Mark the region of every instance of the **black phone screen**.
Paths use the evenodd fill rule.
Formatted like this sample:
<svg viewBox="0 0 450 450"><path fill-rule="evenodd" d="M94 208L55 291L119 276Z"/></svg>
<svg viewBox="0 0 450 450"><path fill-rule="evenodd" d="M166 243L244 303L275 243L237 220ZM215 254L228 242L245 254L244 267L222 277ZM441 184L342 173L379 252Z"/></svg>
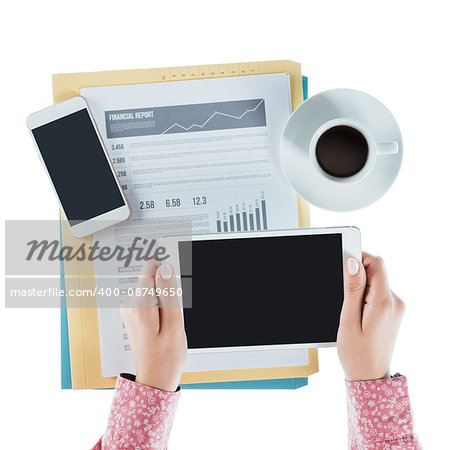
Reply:
<svg viewBox="0 0 450 450"><path fill-rule="evenodd" d="M245 238L179 242L182 287L184 304L193 305L184 309L184 318L189 348L203 348L287 344L335 342L343 299L343 271L342 234L335 234Z"/></svg>
<svg viewBox="0 0 450 450"><path fill-rule="evenodd" d="M83 109L31 130L69 222L71 226L123 206L125 203L100 142L87 109Z"/></svg>

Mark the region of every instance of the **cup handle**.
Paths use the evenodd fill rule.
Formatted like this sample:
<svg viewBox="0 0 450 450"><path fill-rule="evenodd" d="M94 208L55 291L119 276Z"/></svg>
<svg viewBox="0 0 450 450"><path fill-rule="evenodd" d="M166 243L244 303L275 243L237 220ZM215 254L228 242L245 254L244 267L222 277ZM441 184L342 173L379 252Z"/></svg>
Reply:
<svg viewBox="0 0 450 450"><path fill-rule="evenodd" d="M397 154L399 150L398 142L396 141L392 141L394 142L385 142L377 143L376 146L376 154L379 155L388 155Z"/></svg>

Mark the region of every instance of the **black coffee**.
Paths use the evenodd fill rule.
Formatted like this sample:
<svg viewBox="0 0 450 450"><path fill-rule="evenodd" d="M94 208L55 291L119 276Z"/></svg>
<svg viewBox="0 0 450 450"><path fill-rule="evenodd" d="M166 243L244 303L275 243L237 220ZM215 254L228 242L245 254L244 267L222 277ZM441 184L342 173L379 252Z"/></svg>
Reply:
<svg viewBox="0 0 450 450"><path fill-rule="evenodd" d="M368 144L362 133L349 126L341 125L330 128L321 135L316 144L316 154L317 160L321 168L327 173L332 176L342 178L353 176L359 172L363 168L367 161L368 155Z"/></svg>

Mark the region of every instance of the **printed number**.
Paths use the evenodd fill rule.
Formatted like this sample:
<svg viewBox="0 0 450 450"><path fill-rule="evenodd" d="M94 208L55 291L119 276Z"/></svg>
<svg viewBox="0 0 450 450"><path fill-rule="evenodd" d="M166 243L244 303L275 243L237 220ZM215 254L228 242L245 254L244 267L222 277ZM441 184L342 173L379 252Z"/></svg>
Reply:
<svg viewBox="0 0 450 450"><path fill-rule="evenodd" d="M112 144L111 146L111 150L123 150L124 148L124 144Z"/></svg>
<svg viewBox="0 0 450 450"><path fill-rule="evenodd" d="M125 157L116 157L118 158L113 158L113 164L125 163Z"/></svg>
<svg viewBox="0 0 450 450"><path fill-rule="evenodd" d="M201 205L205 205L207 204L207 200L206 196L202 196L200 197L194 197L192 198L194 206Z"/></svg>
<svg viewBox="0 0 450 450"><path fill-rule="evenodd" d="M126 184L122 184L124 185L121 185L123 190L126 191L128 189L128 185Z"/></svg>
<svg viewBox="0 0 450 450"><path fill-rule="evenodd" d="M143 210L154 209L155 205L154 201L152 200L148 200L146 201L140 201L139 204L141 210Z"/></svg>
<svg viewBox="0 0 450 450"><path fill-rule="evenodd" d="M166 207L180 207L181 205L181 200L178 198L174 198L172 199L166 199L165 203L166 205Z"/></svg>
<svg viewBox="0 0 450 450"><path fill-rule="evenodd" d="M118 177L126 177L127 172L123 170L122 171L118 171L117 173Z"/></svg>

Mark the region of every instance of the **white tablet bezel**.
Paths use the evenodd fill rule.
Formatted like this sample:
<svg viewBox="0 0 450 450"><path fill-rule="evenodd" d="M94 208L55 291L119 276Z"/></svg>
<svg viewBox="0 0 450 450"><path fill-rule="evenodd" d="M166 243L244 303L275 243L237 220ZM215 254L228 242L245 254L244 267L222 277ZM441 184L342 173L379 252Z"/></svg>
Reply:
<svg viewBox="0 0 450 450"><path fill-rule="evenodd" d="M116 174L115 170L104 143L86 100L80 96L76 96L64 101L56 104L32 114L27 118L27 125L38 153L39 158L43 165L50 181L54 192L59 202L63 214L67 218L64 208L53 183L46 165L41 155L39 148L32 132L33 129L52 122L63 117L81 110L86 109L92 122L98 138L106 157L111 170L124 202L124 205L95 217L71 226L68 220L67 223L72 234L77 238L81 238L114 225L129 218L131 214L131 210Z"/></svg>
<svg viewBox="0 0 450 450"><path fill-rule="evenodd" d="M180 269L180 264L178 254L178 242L183 241L198 241L224 239L255 238L261 238L285 236L296 236L320 234L334 234L338 233L342 235L342 244L343 264L350 256L361 261L361 240L359 228L354 227L334 227L330 228L311 228L287 230L251 232L227 233L220 233L205 235L183 236L170 237L164 238L161 242L166 248L167 253L169 257L165 262L172 264L176 275L178 289L181 288ZM335 346L336 342L317 343L311 342L312 343L294 344L282 344L250 346L202 348L200 349L188 349L188 353L208 353L238 351L251 351L308 348L328 347Z"/></svg>

